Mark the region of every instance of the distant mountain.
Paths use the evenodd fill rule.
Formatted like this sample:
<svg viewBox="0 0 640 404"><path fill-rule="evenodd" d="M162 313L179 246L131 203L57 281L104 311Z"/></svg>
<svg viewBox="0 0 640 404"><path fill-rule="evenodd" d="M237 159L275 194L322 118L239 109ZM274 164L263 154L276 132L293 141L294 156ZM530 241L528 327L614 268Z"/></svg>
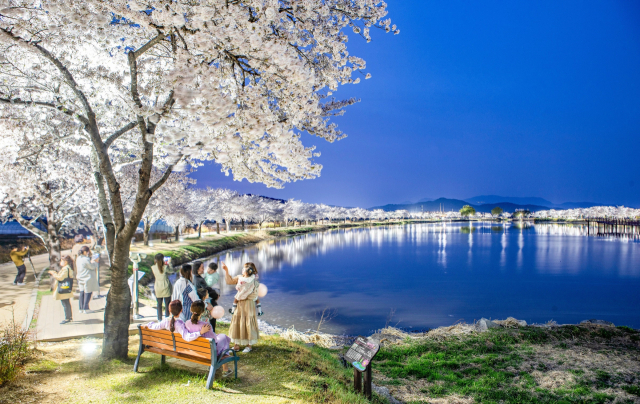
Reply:
<svg viewBox="0 0 640 404"><path fill-rule="evenodd" d="M470 204L467 202L462 200L443 198L438 198L437 200L421 202L410 204L391 204L370 208L373 209L382 209L386 211L391 211L405 209L411 211L437 211L441 210L445 211L449 211L453 210L458 211L465 205Z"/></svg>
<svg viewBox="0 0 640 404"><path fill-rule="evenodd" d="M444 198L438 198L437 200L421 202L410 204L391 204L370 208L373 209L382 209L385 211L391 211L404 209L411 212L428 211L442 211L446 212L453 211L459 211L464 205L471 205L475 208L477 212L488 213L497 206L501 207L505 212L514 212L521 209L526 209L530 211L548 210L549 207L532 204L518 204L507 202L503 202L484 204L474 204L463 200Z"/></svg>
<svg viewBox="0 0 640 404"><path fill-rule="evenodd" d="M536 205L530 204L516 204L508 202L497 202L499 203L494 203L478 205L473 205L477 212L490 213L493 208L498 207L502 208L506 212L514 213L517 210L527 210L531 212L539 211L544 210L548 210L549 208L545 206Z"/></svg>
<svg viewBox="0 0 640 404"><path fill-rule="evenodd" d="M584 208L588 208L596 206L608 206L605 204L600 203L584 202L566 202L558 205L554 205L555 210L556 209L569 209Z"/></svg>
<svg viewBox="0 0 640 404"><path fill-rule="evenodd" d="M550 207L555 205L554 203L545 199L537 197L507 197L495 195L483 195L465 199L465 201L478 205L499 203L506 202L514 204L523 205L533 205Z"/></svg>
<svg viewBox="0 0 640 404"><path fill-rule="evenodd" d="M590 202L566 202L558 204L539 197L507 197L495 195L483 195L465 199L467 201L475 205L502 203L506 202L519 205L533 205L547 207L550 209L564 209L587 208L595 206L605 206L607 204Z"/></svg>

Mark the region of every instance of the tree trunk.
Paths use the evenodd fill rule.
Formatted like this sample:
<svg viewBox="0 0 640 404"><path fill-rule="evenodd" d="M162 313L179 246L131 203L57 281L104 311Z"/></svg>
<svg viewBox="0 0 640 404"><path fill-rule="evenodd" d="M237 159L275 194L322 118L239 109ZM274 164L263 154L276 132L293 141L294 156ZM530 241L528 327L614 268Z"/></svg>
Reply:
<svg viewBox="0 0 640 404"><path fill-rule="evenodd" d="M61 263L61 244L60 237L58 231L58 224L55 218L55 212L52 205L48 210L48 218L47 225L48 237L46 238L47 246L49 253L49 263L50 261L49 269L58 272L61 268L60 261Z"/></svg>
<svg viewBox="0 0 640 404"><path fill-rule="evenodd" d="M115 247L115 228L106 195L104 185L104 179L100 171L97 153L93 149L90 158L94 179L98 193L99 210L103 225L105 228L105 246L107 250L110 262L113 262L113 251Z"/></svg>
<svg viewBox="0 0 640 404"><path fill-rule="evenodd" d="M230 221L226 219L225 220L226 228L226 232L229 233L230 231Z"/></svg>
<svg viewBox="0 0 640 404"><path fill-rule="evenodd" d="M144 230L143 243L146 247L147 246L149 245L149 241L150 225L150 221L148 218L144 220Z"/></svg>
<svg viewBox="0 0 640 404"><path fill-rule="evenodd" d="M220 234L220 228L219 221L216 220L216 230L217 234Z"/></svg>
<svg viewBox="0 0 640 404"><path fill-rule="evenodd" d="M105 323L102 356L108 359L117 358L127 358L128 354L128 337L129 335L131 295L128 283L128 271L130 243L132 237L125 237L123 236L116 239L111 268L111 286L107 296L104 319Z"/></svg>
<svg viewBox="0 0 640 404"><path fill-rule="evenodd" d="M242 225L242 231L245 231L245 223L244 218L241 219Z"/></svg>
<svg viewBox="0 0 640 404"><path fill-rule="evenodd" d="M179 239L180 234L179 231L179 227L181 226L177 225L175 231L175 241L177 242Z"/></svg>
<svg viewBox="0 0 640 404"><path fill-rule="evenodd" d="M201 237L201 234L202 226L204 222L205 221L203 221L199 223L198 228L198 239L202 238Z"/></svg>

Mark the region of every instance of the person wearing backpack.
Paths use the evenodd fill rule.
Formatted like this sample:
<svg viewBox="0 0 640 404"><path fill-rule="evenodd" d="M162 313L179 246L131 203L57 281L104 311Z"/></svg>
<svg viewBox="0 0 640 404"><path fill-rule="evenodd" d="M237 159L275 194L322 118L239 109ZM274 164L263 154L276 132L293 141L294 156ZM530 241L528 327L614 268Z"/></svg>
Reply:
<svg viewBox="0 0 640 404"><path fill-rule="evenodd" d="M66 264L61 270L57 272L50 270L48 272L53 279L55 279L54 289L54 299L60 301L63 307L65 318L60 324L66 324L72 321L72 310L70 300L73 296L72 290L73 286L74 271L73 266L73 259L69 256L64 256L61 261L62 264Z"/></svg>

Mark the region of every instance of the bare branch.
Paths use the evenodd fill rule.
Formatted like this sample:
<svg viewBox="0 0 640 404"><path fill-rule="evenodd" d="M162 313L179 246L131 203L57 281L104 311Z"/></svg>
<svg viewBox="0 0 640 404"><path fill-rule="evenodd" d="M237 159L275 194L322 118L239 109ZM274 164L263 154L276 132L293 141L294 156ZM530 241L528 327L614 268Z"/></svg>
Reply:
<svg viewBox="0 0 640 404"><path fill-rule="evenodd" d="M53 103L49 102L37 101L23 100L19 98L15 98L7 97L5 94L4 97L0 99L0 103L11 104L25 105L34 106L41 106L56 109L65 114L72 117L76 117L82 122L86 124L88 122L87 118L77 113L73 110L67 108L61 105L57 105Z"/></svg>
<svg viewBox="0 0 640 404"><path fill-rule="evenodd" d="M137 121L135 122L131 122L126 125L113 133L113 134L106 139L104 143L106 148L109 148L113 142L130 130L134 128L138 123Z"/></svg>
<svg viewBox="0 0 640 404"><path fill-rule="evenodd" d="M150 189L151 194L152 194L164 184L167 180L176 164L182 159L183 155L179 155L181 156L177 159L175 163L169 166L163 175Z"/></svg>

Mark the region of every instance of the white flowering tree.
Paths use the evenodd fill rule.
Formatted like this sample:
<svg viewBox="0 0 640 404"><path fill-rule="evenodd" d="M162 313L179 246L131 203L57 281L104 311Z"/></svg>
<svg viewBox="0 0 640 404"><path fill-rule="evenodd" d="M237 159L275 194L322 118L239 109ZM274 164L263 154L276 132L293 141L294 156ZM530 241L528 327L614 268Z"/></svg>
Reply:
<svg viewBox="0 0 640 404"><path fill-rule="evenodd" d="M196 183L196 181L188 177L188 172L182 171L174 171L168 177L164 185L160 188L152 195L142 216L143 232L143 244L148 246L151 227L157 222L172 212L175 207L174 201L190 197L188 186ZM116 170L116 177L120 186L124 209L126 218L130 215L136 200L138 180L138 172L140 168L140 164L129 164ZM156 167L152 167L151 172L151 182L157 182L162 176L164 172ZM190 203L181 206L188 206L192 211L195 206Z"/></svg>
<svg viewBox="0 0 640 404"><path fill-rule="evenodd" d="M277 218L280 213L282 208L281 205L282 205L279 201L272 199L259 197L255 208L254 213L253 220L258 223L260 229L262 229L263 224L268 221Z"/></svg>
<svg viewBox="0 0 640 404"><path fill-rule="evenodd" d="M215 218L213 217L214 211L209 208L214 201L215 197L215 191L210 188L204 189L192 187L181 193L180 198L188 198L186 208L189 212L189 215L198 227L198 238L201 238L202 234L202 227L205 221Z"/></svg>
<svg viewBox="0 0 640 404"><path fill-rule="evenodd" d="M72 232L84 228L92 230L97 205L91 177L87 174L89 170L89 161L71 150L65 150L51 145L47 145L39 149L38 155L32 155L16 147L8 147L0 149L0 221L15 220L33 234L41 239L48 252L50 269L60 271L61 249L61 240L65 232ZM42 164L35 164L36 159L41 160Z"/></svg>
<svg viewBox="0 0 640 404"><path fill-rule="evenodd" d="M285 227L287 227L290 220L293 220L295 226L295 219L299 219L302 217L302 213L305 207L304 203L298 200L290 199L284 205L282 214L285 222Z"/></svg>
<svg viewBox="0 0 640 404"><path fill-rule="evenodd" d="M213 158L228 175L278 188L287 182L318 177L322 166L314 162L314 148L302 146L301 133L306 132L332 142L344 136L329 119L357 100L329 99L341 84L357 83L365 61L348 53L346 27L370 41L370 27L398 32L386 17L386 4L360 0L309 0L301 2L289 0L210 0L206 1L122 0L4 0L0 15L0 56L0 102L4 109L33 120L60 119L74 124L77 132L59 141L85 147L90 157L111 259L111 287L107 301L102 355L106 358L127 357L130 295L126 277L130 243L152 195L165 183L174 167ZM137 191L130 215L126 216L114 165L140 162ZM153 165L165 171L157 182L150 181ZM2 127L16 124L3 120Z"/></svg>

